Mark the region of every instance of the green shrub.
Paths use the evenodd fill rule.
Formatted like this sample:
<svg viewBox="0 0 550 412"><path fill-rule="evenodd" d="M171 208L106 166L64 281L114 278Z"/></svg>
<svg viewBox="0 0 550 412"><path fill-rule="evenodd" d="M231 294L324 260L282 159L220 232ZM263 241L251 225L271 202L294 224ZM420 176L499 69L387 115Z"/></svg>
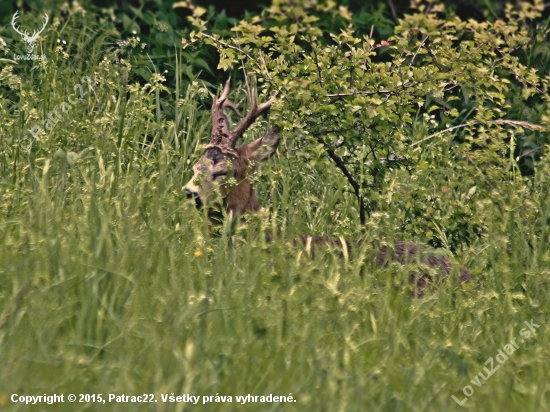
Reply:
<svg viewBox="0 0 550 412"><path fill-rule="evenodd" d="M271 114L272 121L281 125L289 154L296 163L324 174L339 174L356 198L356 212L363 225L371 213L391 208L402 210L402 223L422 217L428 222L428 240L437 245L472 241L482 230L483 225L474 206L465 205L476 193L483 198L506 194L509 182L517 167L518 143L530 141L545 142L550 122L548 88L550 76L524 65L516 55L532 48L531 32L523 24L540 16L543 2L523 3L518 11L508 6L505 20L479 22L472 20L464 21L435 3L429 9L419 3L416 14L405 15L394 29L394 35L377 43L369 35L358 36L349 11L332 3L278 1L257 17L239 22L233 30L236 35L226 38L210 31L200 12L189 18L197 30L191 34L191 43L204 42L217 48L220 55L219 69L227 70L238 64L258 84L263 96L279 95ZM452 193L445 200L454 206L442 215L436 200L429 200L446 185L458 196L452 200ZM350 23L337 33L323 31L327 16ZM405 169L416 182L413 189L403 189L404 182L392 182ZM515 116L535 102L528 121ZM387 187L398 187L394 198ZM538 38L539 42L548 34L545 30ZM333 171L325 171L328 163Z"/></svg>

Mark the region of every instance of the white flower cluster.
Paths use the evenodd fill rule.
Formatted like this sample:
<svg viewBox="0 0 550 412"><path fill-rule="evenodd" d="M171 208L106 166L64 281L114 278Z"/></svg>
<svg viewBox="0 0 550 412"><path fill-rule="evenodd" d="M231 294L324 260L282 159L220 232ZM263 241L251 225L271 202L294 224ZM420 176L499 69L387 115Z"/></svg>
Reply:
<svg viewBox="0 0 550 412"><path fill-rule="evenodd" d="M9 48L7 47L7 43L5 41L1 36L0 39L0 51L5 51L3 52L7 53L9 52Z"/></svg>
<svg viewBox="0 0 550 412"><path fill-rule="evenodd" d="M135 48L139 46L142 50L143 49L145 48L147 44L145 42L141 42L140 36L139 38L137 35L126 40L118 40L117 45L122 49L124 49L128 47ZM136 34L136 31L133 31L133 34Z"/></svg>
<svg viewBox="0 0 550 412"><path fill-rule="evenodd" d="M64 59L68 59L69 58L69 54L65 51L64 46L68 45L67 44L67 42L65 40L57 39L57 43L59 44L55 49L55 53L60 54L61 54Z"/></svg>

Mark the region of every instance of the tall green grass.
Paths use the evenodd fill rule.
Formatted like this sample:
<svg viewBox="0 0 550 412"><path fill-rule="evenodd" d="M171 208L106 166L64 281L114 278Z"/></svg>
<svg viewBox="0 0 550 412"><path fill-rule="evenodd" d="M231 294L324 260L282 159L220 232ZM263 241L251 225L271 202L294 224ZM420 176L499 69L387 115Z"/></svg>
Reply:
<svg viewBox="0 0 550 412"><path fill-rule="evenodd" d="M485 209L483 235L461 248L455 263L470 267L475 281L463 286L453 276L441 282L421 299L414 299L405 283L411 267L379 268L370 263L368 250L355 251L349 259L341 259L339 250L329 248L313 257L292 241L300 233L364 236L393 242L412 235L397 231L394 222L403 217L397 209L372 216L367 228L356 228L357 208L337 174L307 164L302 157L283 150L256 174L262 212L239 227L235 236L210 237L204 213L196 211L180 192L209 134L209 114L200 101L206 92L198 82L184 89L181 79L164 79L154 65L146 67L152 73L148 87L132 80L133 66L118 47L106 48L110 26L101 27L90 17L75 14L66 30L73 34L85 27L96 35L91 41L76 40L69 59L55 58L57 43L52 41L48 63L14 67L13 85L2 83L0 249L0 410L198 410L335 411L548 410L549 402L547 372L550 361L550 339L547 331L550 261L547 245L550 202L546 194L547 161L531 182L514 177L498 188L506 195L497 199L481 194L477 200ZM14 392L21 395L62 394L155 394L157 404L89 403L26 406L8 401ZM20 144L28 129L64 100L85 74L94 80L94 89L66 115L59 127L45 134L28 149ZM478 388L470 382L485 366L484 362L511 341L531 319L541 326L498 371ZM234 402L197 405L162 403L160 394L231 395ZM236 395L291 395L296 403L237 405ZM470 384L475 392L461 408L450 396L463 400L462 388ZM274 242L266 242L262 230L277 234ZM162 107L173 108L174 118L164 117ZM249 139L261 133L261 126L248 134ZM245 92L236 90L235 101Z"/></svg>
<svg viewBox="0 0 550 412"><path fill-rule="evenodd" d="M292 232L269 244L252 233L230 245L227 238L209 238L202 216L170 189L161 189L162 175L154 182L138 174L125 177L112 196L113 173L102 176L99 172L76 190L56 197L46 178L37 178L35 189L22 210L3 220L0 230L2 246L1 271L0 386L5 394L80 393L155 394L160 403L160 394L229 395L293 394L297 402L283 407L289 410L459 410L450 395L457 395L484 366L484 362L518 334L526 319L542 325L536 336L525 343L465 404L473 410L545 410L547 400L545 388L549 352L546 308L548 261L546 252L528 246L546 226L517 227L512 243L502 239L510 221L491 228L477 255L473 256L475 284L461 287L456 280L447 280L423 299L415 299L401 285L400 270L368 269L361 278L358 260L341 260L336 250L312 258L292 244ZM257 410L259 405L207 404L201 410ZM159 403L151 405L132 405L131 410L172 410L174 405ZM129 410L128 404L110 404L108 410ZM104 410L102 405L79 405L77 409ZM262 410L281 410L281 404L261 406ZM75 405L58 405L54 410L75 410ZM9 410L27 410L23 405L9 404Z"/></svg>

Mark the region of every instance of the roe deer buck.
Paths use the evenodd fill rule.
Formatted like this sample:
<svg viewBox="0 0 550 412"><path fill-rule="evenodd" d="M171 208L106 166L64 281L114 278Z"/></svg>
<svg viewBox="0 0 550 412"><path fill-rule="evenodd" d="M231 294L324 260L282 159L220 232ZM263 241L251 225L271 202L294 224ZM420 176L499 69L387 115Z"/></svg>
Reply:
<svg viewBox="0 0 550 412"><path fill-rule="evenodd" d="M254 187L247 178L248 168L250 161L262 161L268 159L276 150L280 137L279 129L275 126L264 136L248 144L236 147L236 142L256 119L270 108L275 96L265 103L257 105L254 89L250 94L250 108L248 113L234 130L230 130L229 120L224 113L225 108L231 109L238 117L244 117L229 99L230 83L228 79L220 97L213 96L212 112L212 128L211 137L204 154L193 167L193 177L183 188L189 199L194 199L197 208L207 207L207 214L212 224L221 223L224 215L220 208L224 208L232 220L245 213L259 210ZM382 246L377 248L375 261L377 265L383 266L394 260L403 264L417 260L431 268L438 269L448 274L452 269L447 257L435 255L413 243L399 242L392 248ZM302 235L295 239L308 247L331 244L349 249L364 244L364 240L344 241L336 238ZM418 297L422 295L422 289L431 278L429 274L424 273L419 277L412 274L409 279L410 283L416 284ZM467 282L472 278L468 269L460 268L460 279ZM236 180L236 185L230 189L224 184L229 176ZM221 196L222 204L217 201Z"/></svg>

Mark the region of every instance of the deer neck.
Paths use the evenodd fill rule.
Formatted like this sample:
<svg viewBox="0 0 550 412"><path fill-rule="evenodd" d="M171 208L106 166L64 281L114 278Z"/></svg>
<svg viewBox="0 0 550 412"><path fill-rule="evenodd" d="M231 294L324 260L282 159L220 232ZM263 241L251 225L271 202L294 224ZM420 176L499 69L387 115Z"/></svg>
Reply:
<svg viewBox="0 0 550 412"><path fill-rule="evenodd" d="M236 216L251 212L257 212L259 209L254 187L249 181L245 179L228 194L227 201L227 209L228 213L232 213L233 216Z"/></svg>

